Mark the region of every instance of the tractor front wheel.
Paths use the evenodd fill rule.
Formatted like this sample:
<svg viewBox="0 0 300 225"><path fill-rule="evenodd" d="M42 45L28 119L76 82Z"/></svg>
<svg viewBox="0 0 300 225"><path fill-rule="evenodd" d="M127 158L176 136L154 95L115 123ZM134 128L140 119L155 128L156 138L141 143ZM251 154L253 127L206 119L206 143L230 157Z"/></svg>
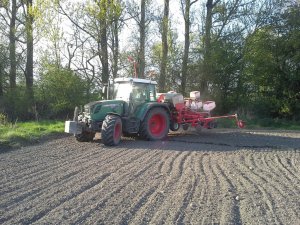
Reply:
<svg viewBox="0 0 300 225"><path fill-rule="evenodd" d="M102 126L101 134L103 144L109 146L113 146L118 145L121 139L122 131L122 121L120 117L116 115L107 115L104 120Z"/></svg>
<svg viewBox="0 0 300 225"><path fill-rule="evenodd" d="M162 108L154 108L148 112L144 120L142 121L140 131L140 135L143 139L150 140L160 140L166 137L168 133L170 125L168 112Z"/></svg>

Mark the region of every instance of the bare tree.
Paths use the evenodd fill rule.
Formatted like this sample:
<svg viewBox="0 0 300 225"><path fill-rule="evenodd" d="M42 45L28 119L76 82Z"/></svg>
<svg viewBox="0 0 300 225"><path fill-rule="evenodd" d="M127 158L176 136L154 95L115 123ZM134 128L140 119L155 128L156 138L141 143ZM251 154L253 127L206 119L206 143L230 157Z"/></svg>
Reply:
<svg viewBox="0 0 300 225"><path fill-rule="evenodd" d="M32 0L25 0L27 1L22 1L22 4L25 17L25 22L26 42L26 59L25 74L27 97L30 105L28 106L30 107L32 106L34 101L33 84L33 53L34 55L33 48L34 44L33 39L33 27L34 19L33 8L33 4Z"/></svg>
<svg viewBox="0 0 300 225"><path fill-rule="evenodd" d="M0 44L0 99L4 94L4 88L5 78L7 75L5 70L7 66L8 60L7 55L6 57L7 52L7 48L1 43Z"/></svg>
<svg viewBox="0 0 300 225"><path fill-rule="evenodd" d="M12 0L11 3L12 4L11 9L11 13L9 29L9 49L10 69L9 73L10 81L10 88L13 89L16 87L16 63L17 65L16 58L16 38L15 34L16 30L16 23L17 7L16 0Z"/></svg>
<svg viewBox="0 0 300 225"><path fill-rule="evenodd" d="M140 1L140 5L135 2L136 1L130 0L132 1L128 1L127 10L127 11L130 16L130 18L133 18L137 24L139 31L138 44L136 44L137 54L137 64L138 76L141 77L145 77L145 72L146 62L145 57L146 51L147 37L147 33L149 28L149 24L154 20L153 14L153 10L151 8L151 1L147 0L142 0Z"/></svg>
<svg viewBox="0 0 300 225"><path fill-rule="evenodd" d="M169 0L164 0L164 15L162 21L162 58L160 67L159 86L159 92L165 92L166 76L167 59L168 53L168 32L169 26L168 28L169 20Z"/></svg>
<svg viewBox="0 0 300 225"><path fill-rule="evenodd" d="M139 77L143 78L144 77L145 69L145 52L146 28L146 21L145 17L146 11L146 0L141 0L141 9L140 13L141 15L139 25L140 36L139 47L138 63L139 73L138 71Z"/></svg>
<svg viewBox="0 0 300 225"><path fill-rule="evenodd" d="M93 50L94 51L93 55L97 55L101 63L101 78L102 84L108 83L109 79L110 70L109 63L109 32L111 27L114 23L117 15L120 10L121 6L119 1L115 0L95 0L91 2L90 1L89 5L82 4L76 9L72 12L68 12L61 4L60 7L61 13L67 17L78 29L86 35L91 38L95 44ZM118 36L115 32L114 44L114 49L118 48ZM117 61L118 54L115 54L114 60Z"/></svg>
<svg viewBox="0 0 300 225"><path fill-rule="evenodd" d="M9 83L10 89L14 89L16 86L16 70L17 65L16 58L16 32L17 12L18 8L16 0L12 0L11 2L7 1L1 2L0 7L1 8L3 8L3 14L1 14L2 19L5 24L6 25L4 26L9 28L9 33L5 35L5 28L2 30L4 35L8 37L9 43L9 60L10 64L9 73Z"/></svg>
<svg viewBox="0 0 300 225"><path fill-rule="evenodd" d="M190 28L191 24L190 17L190 9L192 5L198 1L198 0L191 1L189 0L181 0L181 5L183 13L184 19L185 34L184 35L184 50L182 62L182 66L181 85L181 91L183 95L185 94L186 84L188 68L189 48L190 44Z"/></svg>
<svg viewBox="0 0 300 225"><path fill-rule="evenodd" d="M204 38L204 49L203 72L200 83L200 88L203 96L207 95L208 87L208 80L212 75L211 55L211 33L213 21L213 8L221 1L219 0L207 0L206 5L205 29Z"/></svg>

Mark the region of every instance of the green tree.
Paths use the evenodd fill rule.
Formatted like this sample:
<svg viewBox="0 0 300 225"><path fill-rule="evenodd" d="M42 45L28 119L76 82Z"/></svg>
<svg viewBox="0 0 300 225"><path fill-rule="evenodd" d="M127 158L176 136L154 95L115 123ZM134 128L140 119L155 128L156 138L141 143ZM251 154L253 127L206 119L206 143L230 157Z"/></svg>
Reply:
<svg viewBox="0 0 300 225"><path fill-rule="evenodd" d="M85 87L86 83L77 74L70 70L61 68L57 68L56 65L47 65L45 72L41 76L40 80L37 87L37 92L38 110L41 115L53 117L60 116L60 117L64 116L71 115L76 105L81 105L85 103Z"/></svg>
<svg viewBox="0 0 300 225"><path fill-rule="evenodd" d="M299 40L300 36L300 22L299 24L300 9L299 5L294 5L288 8L282 13L280 12L273 16L269 24L256 30L253 34L248 37L247 42L247 49L245 57L247 61L245 69L245 76L249 87L248 91L252 97L247 101L253 102L257 113L267 116L299 119L300 101L299 102L300 84L300 64L299 66L300 56L299 54L300 48Z"/></svg>

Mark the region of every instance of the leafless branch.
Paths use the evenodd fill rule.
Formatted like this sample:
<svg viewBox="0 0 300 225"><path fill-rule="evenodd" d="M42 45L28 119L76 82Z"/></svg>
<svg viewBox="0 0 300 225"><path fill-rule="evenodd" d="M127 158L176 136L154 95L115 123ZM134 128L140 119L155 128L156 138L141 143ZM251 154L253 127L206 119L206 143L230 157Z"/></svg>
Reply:
<svg viewBox="0 0 300 225"><path fill-rule="evenodd" d="M73 21L73 17L72 19L68 13L66 13L66 12L63 8L59 2L59 7L61 10L63 15L67 17L73 24L81 30L89 35L95 39L97 38L91 33L87 30L81 26L74 20Z"/></svg>

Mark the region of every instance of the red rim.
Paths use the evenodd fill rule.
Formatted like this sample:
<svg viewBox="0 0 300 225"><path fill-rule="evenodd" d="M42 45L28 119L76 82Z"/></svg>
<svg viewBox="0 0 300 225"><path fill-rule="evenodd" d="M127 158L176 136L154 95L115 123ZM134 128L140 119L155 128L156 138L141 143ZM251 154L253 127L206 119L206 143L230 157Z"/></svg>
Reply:
<svg viewBox="0 0 300 225"><path fill-rule="evenodd" d="M161 135L166 128L166 121L164 116L160 114L156 114L152 116L149 121L149 130L153 136L157 136L157 137Z"/></svg>
<svg viewBox="0 0 300 225"><path fill-rule="evenodd" d="M121 124L117 122L114 130L114 140L116 140L116 141L120 139L121 135Z"/></svg>

